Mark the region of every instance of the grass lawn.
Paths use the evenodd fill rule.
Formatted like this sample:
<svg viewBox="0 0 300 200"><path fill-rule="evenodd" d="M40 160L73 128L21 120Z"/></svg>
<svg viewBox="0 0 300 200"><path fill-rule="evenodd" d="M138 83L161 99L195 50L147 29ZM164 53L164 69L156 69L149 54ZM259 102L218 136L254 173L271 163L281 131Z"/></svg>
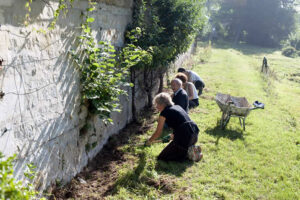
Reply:
<svg viewBox="0 0 300 200"><path fill-rule="evenodd" d="M119 176L112 192L107 198L112 199L300 199L300 81L300 72L299 59L293 59L282 56L279 52L269 49L263 49L246 45L233 48L224 45L220 47L214 46L210 51L210 57L203 64L199 60L204 51L200 49L194 57L193 69L202 77L206 85L205 91L200 100L200 106L190 112L191 118L198 124L200 131L198 143L202 148L204 156L203 160L197 163L190 162L180 163L170 162L172 163L157 162L156 157L166 144L155 144L150 147L135 146L132 142L121 148L132 161L118 167ZM235 96L245 96L251 104L257 99L265 104L265 110L253 110L246 119L246 131L240 127L238 118L232 118L224 131L220 129L219 124L221 113L214 99L217 92L226 93ZM267 57L271 72L267 75L260 74L260 69L264 55ZM146 134L138 136L138 140L145 141L154 131L154 127Z"/></svg>

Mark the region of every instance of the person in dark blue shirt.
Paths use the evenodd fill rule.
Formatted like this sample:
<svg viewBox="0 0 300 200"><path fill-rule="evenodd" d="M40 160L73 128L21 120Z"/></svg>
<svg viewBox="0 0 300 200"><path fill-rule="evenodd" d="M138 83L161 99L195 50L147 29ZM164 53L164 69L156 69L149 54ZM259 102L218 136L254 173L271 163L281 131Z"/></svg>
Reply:
<svg viewBox="0 0 300 200"><path fill-rule="evenodd" d="M152 144L157 139L161 136L164 124L166 123L169 127L173 129L173 134L171 134L171 138L172 142L169 143L158 156L158 160L169 161L184 161L187 157L188 148L196 143L198 139L199 130L196 124L192 121L188 115L180 106L176 105L172 102L171 97L168 93L159 93L154 99L154 103L156 107L160 112L160 115L158 120L158 124L156 130L150 138L146 143L148 145Z"/></svg>
<svg viewBox="0 0 300 200"><path fill-rule="evenodd" d="M174 93L173 96L172 101L173 101L175 105L179 105L180 106L188 113L189 101L188 95L187 95L186 91L182 89L182 81L180 79L176 78L171 81L171 87Z"/></svg>

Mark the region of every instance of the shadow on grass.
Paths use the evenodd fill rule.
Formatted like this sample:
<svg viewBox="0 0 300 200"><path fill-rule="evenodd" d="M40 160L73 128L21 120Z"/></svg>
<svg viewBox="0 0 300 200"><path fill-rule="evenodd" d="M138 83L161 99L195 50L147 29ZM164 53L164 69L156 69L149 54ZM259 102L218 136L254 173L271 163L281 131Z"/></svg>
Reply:
<svg viewBox="0 0 300 200"><path fill-rule="evenodd" d="M244 140L244 137L242 132L240 132L233 130L223 130L218 126L217 126L213 128L206 129L205 132L206 133L210 135L215 136L217 139L215 143L217 145L218 145L220 138L227 138L231 140L235 140L237 139Z"/></svg>
<svg viewBox="0 0 300 200"><path fill-rule="evenodd" d="M182 162L166 162L158 160L156 166L155 165L155 170L159 173L170 174L174 175L178 177L182 176L182 175L186 170L186 169L190 167L195 163L189 160L186 160Z"/></svg>

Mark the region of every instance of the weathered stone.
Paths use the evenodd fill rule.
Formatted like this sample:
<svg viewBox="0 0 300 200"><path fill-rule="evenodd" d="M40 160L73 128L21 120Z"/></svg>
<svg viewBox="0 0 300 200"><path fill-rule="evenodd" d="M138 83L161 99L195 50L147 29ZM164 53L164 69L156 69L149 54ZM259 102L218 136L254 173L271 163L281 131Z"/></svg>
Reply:
<svg viewBox="0 0 300 200"><path fill-rule="evenodd" d="M57 1L33 1L32 5L31 20L27 27L23 26L24 18L26 11L24 7L24 0L0 0L0 58L4 58L4 64L0 70L0 87L5 94L0 100L0 151L7 156L17 153L17 161L15 165L15 176L21 180L27 163L32 163L37 166L36 186L39 190L43 190L57 181L67 182L84 168L87 164L102 148L110 136L116 134L132 120L132 98L135 98L137 111L141 110L148 103L147 96L142 88L136 88L135 97L131 96L131 87L125 88L129 96L121 96L122 113L112 113L113 124L106 125L97 115L89 114L86 105L81 105L79 74L77 69L69 59L68 51L76 47L76 37L79 32L78 28L81 21L80 15L87 7L87 1L81 1L75 4L73 9L70 9L67 15L59 20L54 30L47 30L48 23L53 19L53 11L58 5ZM110 42L117 47L123 46L124 40L124 32L127 25L131 20L131 9L133 0L102 0L93 14L96 20L93 24L93 34L98 41L105 40ZM139 73L136 83L143 80L143 73ZM159 82L155 81L153 85L157 88ZM40 32L45 29L45 33Z"/></svg>

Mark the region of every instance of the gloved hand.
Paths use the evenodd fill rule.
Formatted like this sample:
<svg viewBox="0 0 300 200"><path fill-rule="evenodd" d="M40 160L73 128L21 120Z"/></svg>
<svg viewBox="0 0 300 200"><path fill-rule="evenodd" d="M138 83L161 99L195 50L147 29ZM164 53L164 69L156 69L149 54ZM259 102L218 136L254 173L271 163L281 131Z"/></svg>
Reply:
<svg viewBox="0 0 300 200"><path fill-rule="evenodd" d="M170 141L171 137L171 135L166 135L168 136L165 136L161 139L163 143L166 143Z"/></svg>

